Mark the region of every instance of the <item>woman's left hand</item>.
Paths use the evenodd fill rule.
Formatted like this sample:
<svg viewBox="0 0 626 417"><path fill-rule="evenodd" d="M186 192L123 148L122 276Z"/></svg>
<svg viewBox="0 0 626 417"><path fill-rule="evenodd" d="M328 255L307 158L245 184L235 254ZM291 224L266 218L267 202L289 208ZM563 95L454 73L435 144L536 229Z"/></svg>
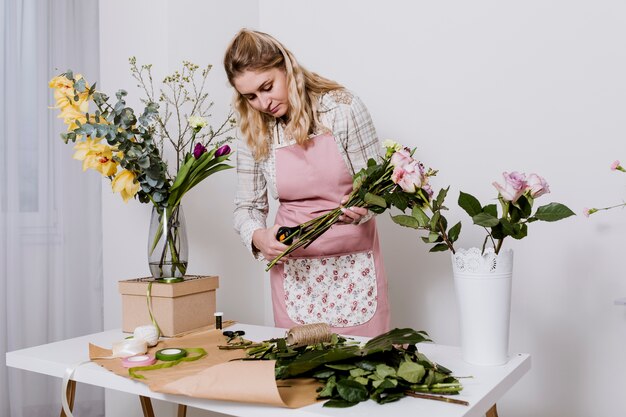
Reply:
<svg viewBox="0 0 626 417"><path fill-rule="evenodd" d="M341 210L343 214L338 217L338 221L345 224L358 224L363 216L367 215L368 211L365 207L352 207L342 207ZM341 201L342 206L348 201L349 195L345 195Z"/></svg>

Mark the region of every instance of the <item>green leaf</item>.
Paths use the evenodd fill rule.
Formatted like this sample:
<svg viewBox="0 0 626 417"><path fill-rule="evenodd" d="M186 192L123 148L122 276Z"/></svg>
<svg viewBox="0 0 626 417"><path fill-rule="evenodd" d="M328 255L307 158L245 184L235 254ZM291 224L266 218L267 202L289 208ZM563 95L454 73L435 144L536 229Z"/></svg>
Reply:
<svg viewBox="0 0 626 417"><path fill-rule="evenodd" d="M432 216L429 223L430 230L437 230L437 225L441 217L441 215L440 211L435 211Z"/></svg>
<svg viewBox="0 0 626 417"><path fill-rule="evenodd" d="M351 407L357 404L358 403L354 403L343 400L337 400L333 399L328 401L324 403L323 407L336 408L346 408Z"/></svg>
<svg viewBox="0 0 626 417"><path fill-rule="evenodd" d="M511 236L515 234L516 230L511 222L510 222L505 218L501 218L503 219L500 219L501 228L503 236Z"/></svg>
<svg viewBox="0 0 626 417"><path fill-rule="evenodd" d="M472 217L474 224L485 227L491 227L495 226L499 223L499 219L495 217L490 214L483 212L480 213Z"/></svg>
<svg viewBox="0 0 626 417"><path fill-rule="evenodd" d="M314 373L312 376L315 378L320 379L327 379L334 375L335 375L335 371L330 369L326 370L327 369L323 369Z"/></svg>
<svg viewBox="0 0 626 417"><path fill-rule="evenodd" d="M417 220L420 227L425 227L429 224L430 219L426 213L424 212L422 208L418 206L414 206L412 209L412 216Z"/></svg>
<svg viewBox="0 0 626 417"><path fill-rule="evenodd" d="M448 245L444 243L438 243L432 247L429 251L430 252L440 252L445 251L449 249Z"/></svg>
<svg viewBox="0 0 626 417"><path fill-rule="evenodd" d="M550 203L550 204L539 207L536 213L535 212L535 217L540 220L550 222L561 220L568 217L575 215L575 213L566 206L562 204L558 203Z"/></svg>
<svg viewBox="0 0 626 417"><path fill-rule="evenodd" d="M437 232L431 231L428 236L428 243L434 243L439 241L442 239L440 235Z"/></svg>
<svg viewBox="0 0 626 417"><path fill-rule="evenodd" d="M413 217L408 215L397 215L395 216L391 216L393 222L402 226L417 229L420 227L419 221Z"/></svg>
<svg viewBox="0 0 626 417"><path fill-rule="evenodd" d="M331 350L314 350L306 352L299 356L286 366L281 377L284 378L296 376L314 369L320 366L324 365L328 366L331 362L336 362L357 357L359 350L358 346L352 345L347 345L335 348Z"/></svg>
<svg viewBox="0 0 626 417"><path fill-rule="evenodd" d="M404 397L406 395L402 392L392 392L380 397L378 401L379 404L383 404L387 403L394 402Z"/></svg>
<svg viewBox="0 0 626 417"><path fill-rule="evenodd" d="M523 195L517 200L515 205L520 209L522 218L527 218L531 215L532 207L531 203L530 202L527 198L527 197Z"/></svg>
<svg viewBox="0 0 626 417"><path fill-rule="evenodd" d="M396 370L393 368L385 364L378 364L375 371L376 375L383 379L389 376L396 376Z"/></svg>
<svg viewBox="0 0 626 417"><path fill-rule="evenodd" d="M447 188L442 188L439 192L434 202L434 206L438 209L443 206L444 201L446 196L449 189L449 187Z"/></svg>
<svg viewBox="0 0 626 417"><path fill-rule="evenodd" d="M348 379L344 379L337 382L337 391L341 398L347 402L356 403L367 400L369 396L368 392L365 386L355 381Z"/></svg>
<svg viewBox="0 0 626 417"><path fill-rule="evenodd" d="M482 208L480 202L473 196L469 194L465 193L461 191L459 196L458 203L461 208L472 218L482 212Z"/></svg>
<svg viewBox="0 0 626 417"><path fill-rule="evenodd" d="M403 361L400 365L397 372L397 376L405 380L410 383L417 383L424 377L425 373L425 368L421 365L417 363L410 361Z"/></svg>
<svg viewBox="0 0 626 417"><path fill-rule="evenodd" d="M354 368L349 371L350 372L350 376L356 378L356 377L360 377L365 375L369 375L367 374L371 373L360 368Z"/></svg>
<svg viewBox="0 0 626 417"><path fill-rule="evenodd" d="M356 368L356 366L352 364L326 364L326 367L337 370L349 371Z"/></svg>
<svg viewBox="0 0 626 417"><path fill-rule="evenodd" d="M366 192L364 199L365 203L366 203L371 206L376 206L384 208L387 206L385 199L381 197L368 192L367 194Z"/></svg>
<svg viewBox="0 0 626 417"><path fill-rule="evenodd" d="M484 206L483 209L484 212L490 214L494 217L498 217L497 209L497 205L495 204L491 204Z"/></svg>
<svg viewBox="0 0 626 417"><path fill-rule="evenodd" d="M402 345L403 344L408 344L412 345L426 341L431 341L426 332L422 331L418 331L408 328L396 328L388 332L373 338L367 342L361 351L362 356L378 352L380 352L392 349L394 344Z"/></svg>
<svg viewBox="0 0 626 417"><path fill-rule="evenodd" d="M514 225L515 233L511 235L513 238L517 239L521 239L527 236L527 228L528 230L527 224L523 223L525 224L516 224Z"/></svg>
<svg viewBox="0 0 626 417"><path fill-rule="evenodd" d="M363 174L362 176L360 173L356 175L353 180L353 190L357 190L360 188L364 181L365 175Z"/></svg>
<svg viewBox="0 0 626 417"><path fill-rule="evenodd" d="M461 228L461 222L456 223L453 227L449 229L448 233L448 237L451 242L455 242L458 238L460 234Z"/></svg>
<svg viewBox="0 0 626 417"><path fill-rule="evenodd" d="M358 367L367 371L373 372L376 368L376 364L374 362L368 361L358 361L360 362L355 362L355 365Z"/></svg>
<svg viewBox="0 0 626 417"><path fill-rule="evenodd" d="M327 381L322 390L318 393L318 397L322 398L326 398L334 396L333 395L333 393L336 386L336 378L335 376L331 376Z"/></svg>
<svg viewBox="0 0 626 417"><path fill-rule="evenodd" d="M372 385L374 388L381 389L381 390L395 388L399 382L395 379L391 378L384 378L386 379L376 380L372 381Z"/></svg>

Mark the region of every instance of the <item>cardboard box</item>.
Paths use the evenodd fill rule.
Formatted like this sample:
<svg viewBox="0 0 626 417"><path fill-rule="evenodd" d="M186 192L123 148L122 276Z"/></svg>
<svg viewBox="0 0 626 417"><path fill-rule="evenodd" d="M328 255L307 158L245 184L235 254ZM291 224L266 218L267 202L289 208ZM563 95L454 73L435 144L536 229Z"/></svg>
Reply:
<svg viewBox="0 0 626 417"><path fill-rule="evenodd" d="M169 337L192 330L214 324L214 314L216 307L216 290L220 281L217 276L186 276L185 281L171 284L157 282L152 277L118 281L118 288L122 298L122 314L123 318L122 331L127 332L133 332L136 327L151 323L148 309L147 298L148 283L153 282L151 289L152 310L163 336Z"/></svg>

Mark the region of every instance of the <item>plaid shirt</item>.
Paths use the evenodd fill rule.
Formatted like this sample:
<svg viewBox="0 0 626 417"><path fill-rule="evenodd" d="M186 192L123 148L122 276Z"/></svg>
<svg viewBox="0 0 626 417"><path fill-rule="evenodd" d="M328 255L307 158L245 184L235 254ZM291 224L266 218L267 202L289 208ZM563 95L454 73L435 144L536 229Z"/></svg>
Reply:
<svg viewBox="0 0 626 417"><path fill-rule="evenodd" d="M268 191L274 200L278 198L276 182L275 149L295 143L295 141L285 138L283 126L278 123L274 127L274 142L270 144L268 157L261 161L255 161L250 150L243 141L238 141L237 158L237 176L238 180L234 214L234 228L239 233L244 245L259 259L259 255L252 245L252 235L255 230L266 228L266 220L269 209L268 200ZM353 175L366 166L369 158L378 159L380 147L379 140L367 108L358 97L345 90L335 90L321 96L318 111L319 120L323 126L329 128L336 141L339 150L349 171ZM361 221L366 221L372 216L368 216Z"/></svg>

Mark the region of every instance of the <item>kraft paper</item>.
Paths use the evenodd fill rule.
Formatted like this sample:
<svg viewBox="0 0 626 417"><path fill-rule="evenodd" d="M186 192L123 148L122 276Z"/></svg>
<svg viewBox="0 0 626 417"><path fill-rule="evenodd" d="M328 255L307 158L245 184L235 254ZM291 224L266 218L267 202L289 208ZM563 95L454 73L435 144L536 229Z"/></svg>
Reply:
<svg viewBox="0 0 626 417"><path fill-rule="evenodd" d="M274 371L275 361L241 361L245 356L245 350L220 350L217 345L226 345L226 339L221 330L209 330L160 341L157 346L150 348L148 353L154 355L157 350L169 347L187 348L202 347L207 351L207 356L199 360L191 362L182 362L169 368L138 372L146 379L135 379L146 384L152 391L207 399L257 403L284 407L297 408L315 403L317 395L316 390L320 385L316 380L308 378L300 378L276 381ZM90 358L101 366L121 376L129 378L128 369L123 367L120 358L108 359L100 359L111 355L111 350L89 344Z"/></svg>

